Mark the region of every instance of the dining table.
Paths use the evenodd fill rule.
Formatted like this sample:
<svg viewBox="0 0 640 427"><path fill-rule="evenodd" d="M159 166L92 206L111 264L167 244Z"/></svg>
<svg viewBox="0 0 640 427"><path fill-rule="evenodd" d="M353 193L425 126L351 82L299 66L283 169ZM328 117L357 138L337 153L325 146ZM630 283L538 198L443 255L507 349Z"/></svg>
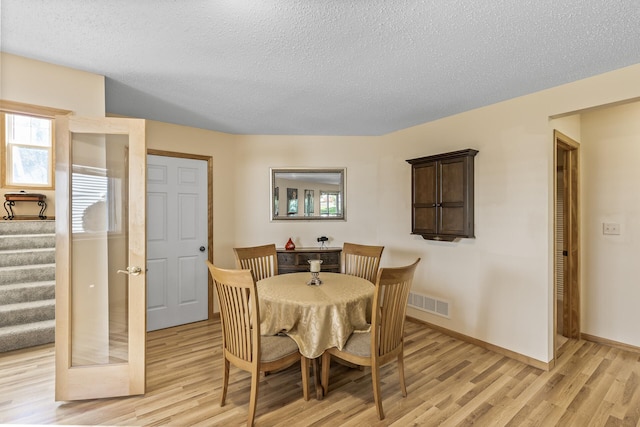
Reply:
<svg viewBox="0 0 640 427"><path fill-rule="evenodd" d="M319 274L320 284L309 284L311 277L309 271L277 275L257 281L260 316L260 329L262 335L286 334L297 343L301 354L312 361L317 399L322 399L323 391L319 376L318 359L326 349L334 347L342 349L352 333L360 333L369 332L374 289L374 285L368 280L355 276L339 273L323 272Z"/></svg>

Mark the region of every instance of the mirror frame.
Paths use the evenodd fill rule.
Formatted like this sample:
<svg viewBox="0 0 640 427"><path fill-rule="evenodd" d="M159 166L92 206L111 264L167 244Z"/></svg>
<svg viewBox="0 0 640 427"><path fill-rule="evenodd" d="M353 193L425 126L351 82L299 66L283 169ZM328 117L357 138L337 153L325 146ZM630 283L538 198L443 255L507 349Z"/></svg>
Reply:
<svg viewBox="0 0 640 427"><path fill-rule="evenodd" d="M270 168L270 193L269 197L270 205L269 211L271 221L346 221L346 168L342 167L338 168ZM339 188L341 196L342 208L341 215L331 216L323 216L319 215L307 216L301 215L289 216L286 214L275 215L276 174L285 174L321 174L332 173L339 174L340 179ZM278 201L283 197L287 197L286 188L284 192L280 188L278 196ZM304 191L304 188L299 188L298 191Z"/></svg>

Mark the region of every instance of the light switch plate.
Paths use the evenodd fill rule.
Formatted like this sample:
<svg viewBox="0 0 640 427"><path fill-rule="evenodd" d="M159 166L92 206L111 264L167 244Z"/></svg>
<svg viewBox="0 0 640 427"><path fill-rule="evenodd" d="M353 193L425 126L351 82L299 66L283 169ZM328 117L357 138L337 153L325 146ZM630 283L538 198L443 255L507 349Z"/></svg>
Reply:
<svg viewBox="0 0 640 427"><path fill-rule="evenodd" d="M620 227L618 223L603 223L603 234L606 235L619 235L620 233Z"/></svg>

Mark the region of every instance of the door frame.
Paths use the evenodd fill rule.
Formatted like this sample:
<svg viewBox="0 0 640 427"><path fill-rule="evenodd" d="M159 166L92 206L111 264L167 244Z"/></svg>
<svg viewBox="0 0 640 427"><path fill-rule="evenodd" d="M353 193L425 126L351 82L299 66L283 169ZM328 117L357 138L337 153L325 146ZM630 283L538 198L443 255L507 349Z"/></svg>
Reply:
<svg viewBox="0 0 640 427"><path fill-rule="evenodd" d="M579 185L580 179L580 143L554 129L554 205L554 228L554 246L553 315L553 349L554 361L556 358L557 342L557 307L556 303L557 285L556 239L557 208L558 196L557 191L558 149L565 151L564 186L564 243L567 253L565 258L564 279L563 310L563 324L566 337L573 339L580 339L580 283L581 279L580 274L580 189Z"/></svg>
<svg viewBox="0 0 640 427"><path fill-rule="evenodd" d="M213 160L212 156L194 154L154 149L147 149L147 155L151 155L198 160L207 161L207 224L208 234L207 238L208 252L208 260L213 263ZM211 276L207 273L208 281L208 319L214 318L213 283Z"/></svg>

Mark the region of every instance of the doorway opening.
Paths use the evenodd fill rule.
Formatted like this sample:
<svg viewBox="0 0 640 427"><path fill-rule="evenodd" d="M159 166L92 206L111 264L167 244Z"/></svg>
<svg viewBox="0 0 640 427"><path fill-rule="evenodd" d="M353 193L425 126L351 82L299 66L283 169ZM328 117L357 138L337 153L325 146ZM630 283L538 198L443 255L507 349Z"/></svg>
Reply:
<svg viewBox="0 0 640 427"><path fill-rule="evenodd" d="M554 361L558 349L569 339L580 339L580 283L579 198L579 143L558 131L554 131L555 163L554 219L555 224L554 257Z"/></svg>

